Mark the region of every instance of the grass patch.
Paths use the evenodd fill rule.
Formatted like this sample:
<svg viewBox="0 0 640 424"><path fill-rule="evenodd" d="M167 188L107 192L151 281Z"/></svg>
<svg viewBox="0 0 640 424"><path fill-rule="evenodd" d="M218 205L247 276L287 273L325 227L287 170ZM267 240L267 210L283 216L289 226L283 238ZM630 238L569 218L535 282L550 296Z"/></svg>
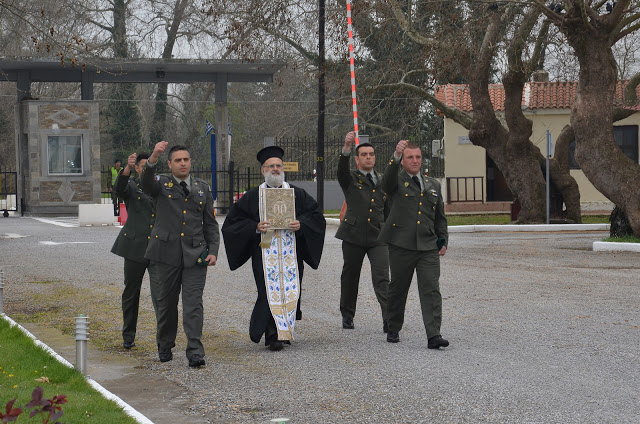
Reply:
<svg viewBox="0 0 640 424"><path fill-rule="evenodd" d="M88 422L99 424L117 423L134 424L135 420L124 413L120 407L112 401L106 399L89 385L81 373L58 362L53 356L34 344L32 340L16 327L11 327L7 321L0 319L0 387L0 407L4 412L4 407L8 401L17 398L14 407L22 407L30 401L32 392L38 385L44 389L44 398L51 398L56 395L66 395L69 402L62 407L64 414L60 421L73 423ZM17 422L32 422L28 419L29 409L18 418ZM49 382L35 380L47 377Z"/></svg>
<svg viewBox="0 0 640 424"><path fill-rule="evenodd" d="M593 224L604 223L608 224L610 223L609 219L609 215L582 215L582 223L585 224Z"/></svg>
<svg viewBox="0 0 640 424"><path fill-rule="evenodd" d="M610 237L602 239L602 241L607 242L613 242L634 243L640 243L640 238L632 235L628 235L630 236L618 237Z"/></svg>
<svg viewBox="0 0 640 424"><path fill-rule="evenodd" d="M510 216L509 214L488 214L486 215L447 215L447 222L449 226L470 225L503 225L511 223Z"/></svg>

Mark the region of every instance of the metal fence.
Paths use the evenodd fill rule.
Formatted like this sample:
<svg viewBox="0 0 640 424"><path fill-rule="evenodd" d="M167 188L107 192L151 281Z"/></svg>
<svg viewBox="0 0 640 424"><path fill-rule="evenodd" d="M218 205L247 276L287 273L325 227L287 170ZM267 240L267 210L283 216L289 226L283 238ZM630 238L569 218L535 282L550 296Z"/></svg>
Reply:
<svg viewBox="0 0 640 424"><path fill-rule="evenodd" d="M317 162L317 138L309 137L305 138L300 137L276 138L274 143L285 150L285 162L298 162L298 172L286 172L287 180L313 180ZM339 156L344 145L344 138L336 137L326 137L324 145L324 180L336 180ZM437 151L435 157L433 156L431 140L427 141L414 140L421 148L423 156L423 167L430 176L437 178L444 177L444 159ZM382 173L389 160L393 155L399 139L373 138L368 141L373 145L376 151L376 164L375 168L378 172Z"/></svg>
<svg viewBox="0 0 640 424"><path fill-rule="evenodd" d="M0 170L0 208L3 212L4 217L8 217L8 211L18 211L17 190L17 172L15 171Z"/></svg>
<svg viewBox="0 0 640 424"><path fill-rule="evenodd" d="M229 168L224 168L216 171L217 189L215 191L217 202L218 213L227 213L230 207L243 193L252 188L259 186L264 180L258 168L235 169L232 161ZM112 204L111 192L109 190L108 182L111 177L110 167L106 167L101 170L102 203L107 204ZM213 189L211 169L203 168L192 168L190 172L192 176L203 180L212 186ZM159 173L165 173L161 169Z"/></svg>
<svg viewBox="0 0 640 424"><path fill-rule="evenodd" d="M232 161L228 167L216 171L217 189L217 205L218 213L226 213L230 207L243 193L252 188L259 186L264 180L258 166L237 169ZM317 138L292 137L275 139L275 144L285 149L285 162L298 162L298 172L286 171L286 180L291 181L310 181L314 180L317 161ZM344 144L344 138L328 137L325 139L324 172L324 180L336 180L338 160ZM392 155L395 150L398 140L393 139L374 139L370 141L376 150L376 170L382 173ZM435 158L431 153L431 143L418 143L422 148L424 166L431 177L444 177L444 159L438 154ZM112 203L108 182L111 177L110 167L104 167L101 171L102 203ZM192 168L190 174L205 181L213 186L211 168ZM166 173L167 171L161 164L158 173Z"/></svg>

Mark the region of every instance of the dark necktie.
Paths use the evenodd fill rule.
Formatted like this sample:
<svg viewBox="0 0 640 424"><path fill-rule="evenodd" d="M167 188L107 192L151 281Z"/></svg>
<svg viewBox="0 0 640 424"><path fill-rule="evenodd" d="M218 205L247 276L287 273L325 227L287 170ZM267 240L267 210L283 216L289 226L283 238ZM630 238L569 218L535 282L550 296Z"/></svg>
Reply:
<svg viewBox="0 0 640 424"><path fill-rule="evenodd" d="M185 181L181 181L180 184L182 186L185 196L185 197L189 195L189 190Z"/></svg>
<svg viewBox="0 0 640 424"><path fill-rule="evenodd" d="M367 173L367 178L371 183L374 187L375 185L375 184L371 174L369 173Z"/></svg>
<svg viewBox="0 0 640 424"><path fill-rule="evenodd" d="M414 175L413 177L412 175L412 180L416 183L419 189L421 190L421 185L418 177Z"/></svg>

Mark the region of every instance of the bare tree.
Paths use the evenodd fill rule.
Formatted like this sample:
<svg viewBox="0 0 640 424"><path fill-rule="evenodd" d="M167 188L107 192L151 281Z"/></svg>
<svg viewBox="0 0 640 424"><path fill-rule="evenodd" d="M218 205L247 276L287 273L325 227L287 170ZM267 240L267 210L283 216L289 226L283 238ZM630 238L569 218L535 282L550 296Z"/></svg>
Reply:
<svg viewBox="0 0 640 424"><path fill-rule="evenodd" d="M625 212L636 236L640 236L640 191L637 184L640 179L640 165L625 156L615 143L613 135L613 123L621 114L615 109L614 98L618 77L618 71L613 52L613 45L640 29L640 5L638 1L620 0L616 2L569 0L561 2L561 7L551 10L540 0L535 0L536 5L565 35L574 51L580 65L579 80L576 97L571 114L571 125L575 134L576 144L575 156L585 175L596 188ZM627 104L637 104L635 89L638 83L636 77L627 85L626 98Z"/></svg>

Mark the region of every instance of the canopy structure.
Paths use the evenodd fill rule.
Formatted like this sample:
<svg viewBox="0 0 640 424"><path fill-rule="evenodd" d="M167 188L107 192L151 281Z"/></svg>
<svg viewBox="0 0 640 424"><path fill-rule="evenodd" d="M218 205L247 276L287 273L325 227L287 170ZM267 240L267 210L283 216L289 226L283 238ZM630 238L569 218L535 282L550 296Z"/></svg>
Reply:
<svg viewBox="0 0 640 424"><path fill-rule="evenodd" d="M274 74L283 67L284 63L270 60L260 61L226 60L152 59L92 60L72 66L70 62L63 64L60 60L45 58L5 57L0 59L0 81L16 82L18 106L23 106L23 100L33 100L31 93L31 82L42 82L81 83L81 100L94 101L94 83L184 83L209 82L215 84L215 93L216 165L219 170L230 161L230 140L227 129L227 93L228 83L272 82ZM16 111L17 136L16 151L18 176L28 177L29 170L28 139L23 122L24 116L18 107ZM24 188L22 178L18 178L19 183L18 192L24 199Z"/></svg>

